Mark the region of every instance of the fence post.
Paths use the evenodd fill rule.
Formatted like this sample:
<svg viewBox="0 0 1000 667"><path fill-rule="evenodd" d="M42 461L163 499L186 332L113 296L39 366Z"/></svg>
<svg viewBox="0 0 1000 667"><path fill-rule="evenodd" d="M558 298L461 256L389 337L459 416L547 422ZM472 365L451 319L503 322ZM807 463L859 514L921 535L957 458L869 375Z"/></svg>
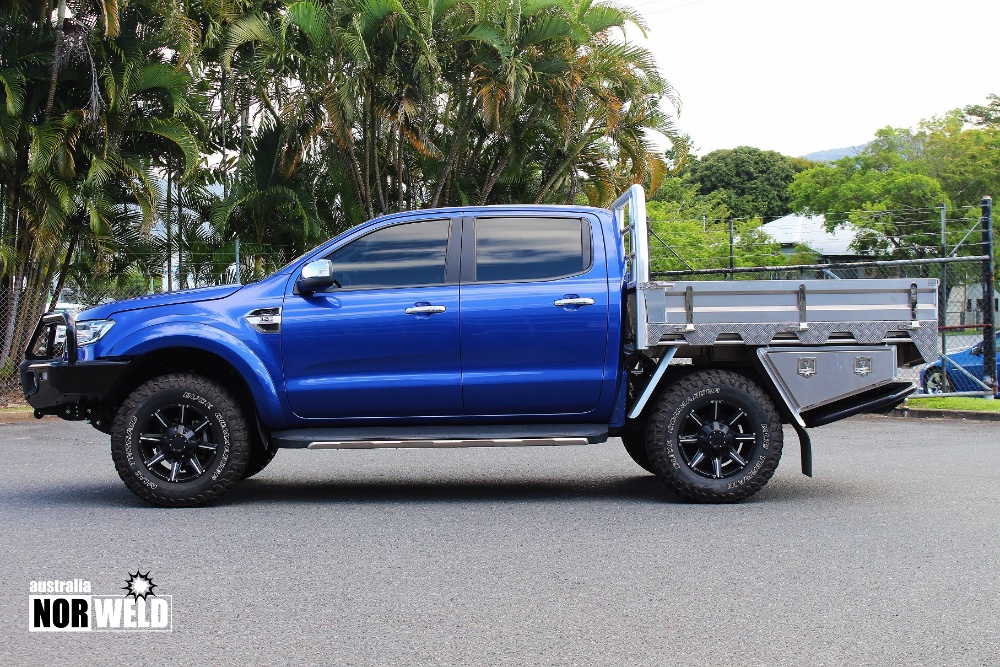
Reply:
<svg viewBox="0 0 1000 667"><path fill-rule="evenodd" d="M992 198L987 196L982 198L982 231L983 255L987 255L989 259L983 263L983 362L984 384L993 388L992 396L987 397L992 399L997 394L996 361L996 340L994 323L995 307L994 299L995 287L995 273L993 251L992 206Z"/></svg>
<svg viewBox="0 0 1000 667"><path fill-rule="evenodd" d="M947 333L943 327L947 327L948 288L947 284L948 272L948 264L946 261L941 264L941 293L939 309L939 322L941 338L941 348L942 354L948 355L946 343ZM947 258L946 215L946 205L942 203L941 210L941 256L943 260Z"/></svg>
<svg viewBox="0 0 1000 667"><path fill-rule="evenodd" d="M735 268L734 247L735 240L734 235L734 222L731 217L729 220L729 268L730 266L729 280L735 280L735 275L733 269Z"/></svg>

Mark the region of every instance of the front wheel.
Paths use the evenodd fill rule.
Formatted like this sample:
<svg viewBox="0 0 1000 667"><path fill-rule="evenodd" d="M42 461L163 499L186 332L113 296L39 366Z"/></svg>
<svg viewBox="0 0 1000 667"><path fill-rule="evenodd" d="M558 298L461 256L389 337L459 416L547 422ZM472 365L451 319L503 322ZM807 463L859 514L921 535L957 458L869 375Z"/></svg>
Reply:
<svg viewBox="0 0 1000 667"><path fill-rule="evenodd" d="M207 504L215 500L243 477L250 455L250 445L245 418L237 402L223 387L203 377L191 374L172 374L153 379L137 388L126 400L117 413L112 428L112 457L120 477L131 491L151 504L167 507L187 507Z"/></svg>
<svg viewBox="0 0 1000 667"><path fill-rule="evenodd" d="M782 425L777 410L770 398L761 388L744 376L728 371L703 371L690 374L669 387L659 398L648 422L646 442L649 461L660 478L672 491L691 501L715 503L737 502L746 499L761 489L773 475L781 456L783 441Z"/></svg>

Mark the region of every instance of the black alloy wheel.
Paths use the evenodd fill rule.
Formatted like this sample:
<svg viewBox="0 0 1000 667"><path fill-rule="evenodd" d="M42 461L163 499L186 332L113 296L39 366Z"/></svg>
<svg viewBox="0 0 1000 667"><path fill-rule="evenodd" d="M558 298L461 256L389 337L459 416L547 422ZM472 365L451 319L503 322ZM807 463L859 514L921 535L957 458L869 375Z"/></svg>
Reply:
<svg viewBox="0 0 1000 667"><path fill-rule="evenodd" d="M684 418L678 439L680 452L685 464L695 473L706 478L721 479L736 476L747 468L758 436L747 412L737 405L728 401L718 399L708 401L689 411Z"/></svg>
<svg viewBox="0 0 1000 667"><path fill-rule="evenodd" d="M186 403L177 403L154 410L143 427L139 431L139 442L143 464L150 473L166 482L179 483L192 481L204 475L212 466L220 450L217 442L221 434L213 432L211 421L199 407Z"/></svg>

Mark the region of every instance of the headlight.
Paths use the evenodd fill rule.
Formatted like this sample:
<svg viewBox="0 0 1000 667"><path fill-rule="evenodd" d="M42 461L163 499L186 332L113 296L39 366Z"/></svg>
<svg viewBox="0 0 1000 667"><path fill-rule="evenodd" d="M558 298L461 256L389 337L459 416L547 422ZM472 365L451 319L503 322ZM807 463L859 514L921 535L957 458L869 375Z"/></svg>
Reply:
<svg viewBox="0 0 1000 667"><path fill-rule="evenodd" d="M81 346L94 343L101 338L111 329L115 322L111 320L92 320L90 321L80 321L76 322L76 326L77 344Z"/></svg>

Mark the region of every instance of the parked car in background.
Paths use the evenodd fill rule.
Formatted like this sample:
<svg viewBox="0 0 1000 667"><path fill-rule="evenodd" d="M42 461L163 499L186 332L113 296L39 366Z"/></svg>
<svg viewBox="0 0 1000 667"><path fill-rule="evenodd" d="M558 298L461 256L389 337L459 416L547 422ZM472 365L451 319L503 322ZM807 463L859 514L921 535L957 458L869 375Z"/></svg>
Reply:
<svg viewBox="0 0 1000 667"><path fill-rule="evenodd" d="M975 345L967 349L948 355L951 362L946 364L941 357L925 367L921 374L921 389L923 393L932 394L969 391L978 391L983 388L955 368L955 364L980 381L983 379L983 344L981 340ZM1000 363L994 373L1000 371ZM1000 341L1000 333L997 340Z"/></svg>

